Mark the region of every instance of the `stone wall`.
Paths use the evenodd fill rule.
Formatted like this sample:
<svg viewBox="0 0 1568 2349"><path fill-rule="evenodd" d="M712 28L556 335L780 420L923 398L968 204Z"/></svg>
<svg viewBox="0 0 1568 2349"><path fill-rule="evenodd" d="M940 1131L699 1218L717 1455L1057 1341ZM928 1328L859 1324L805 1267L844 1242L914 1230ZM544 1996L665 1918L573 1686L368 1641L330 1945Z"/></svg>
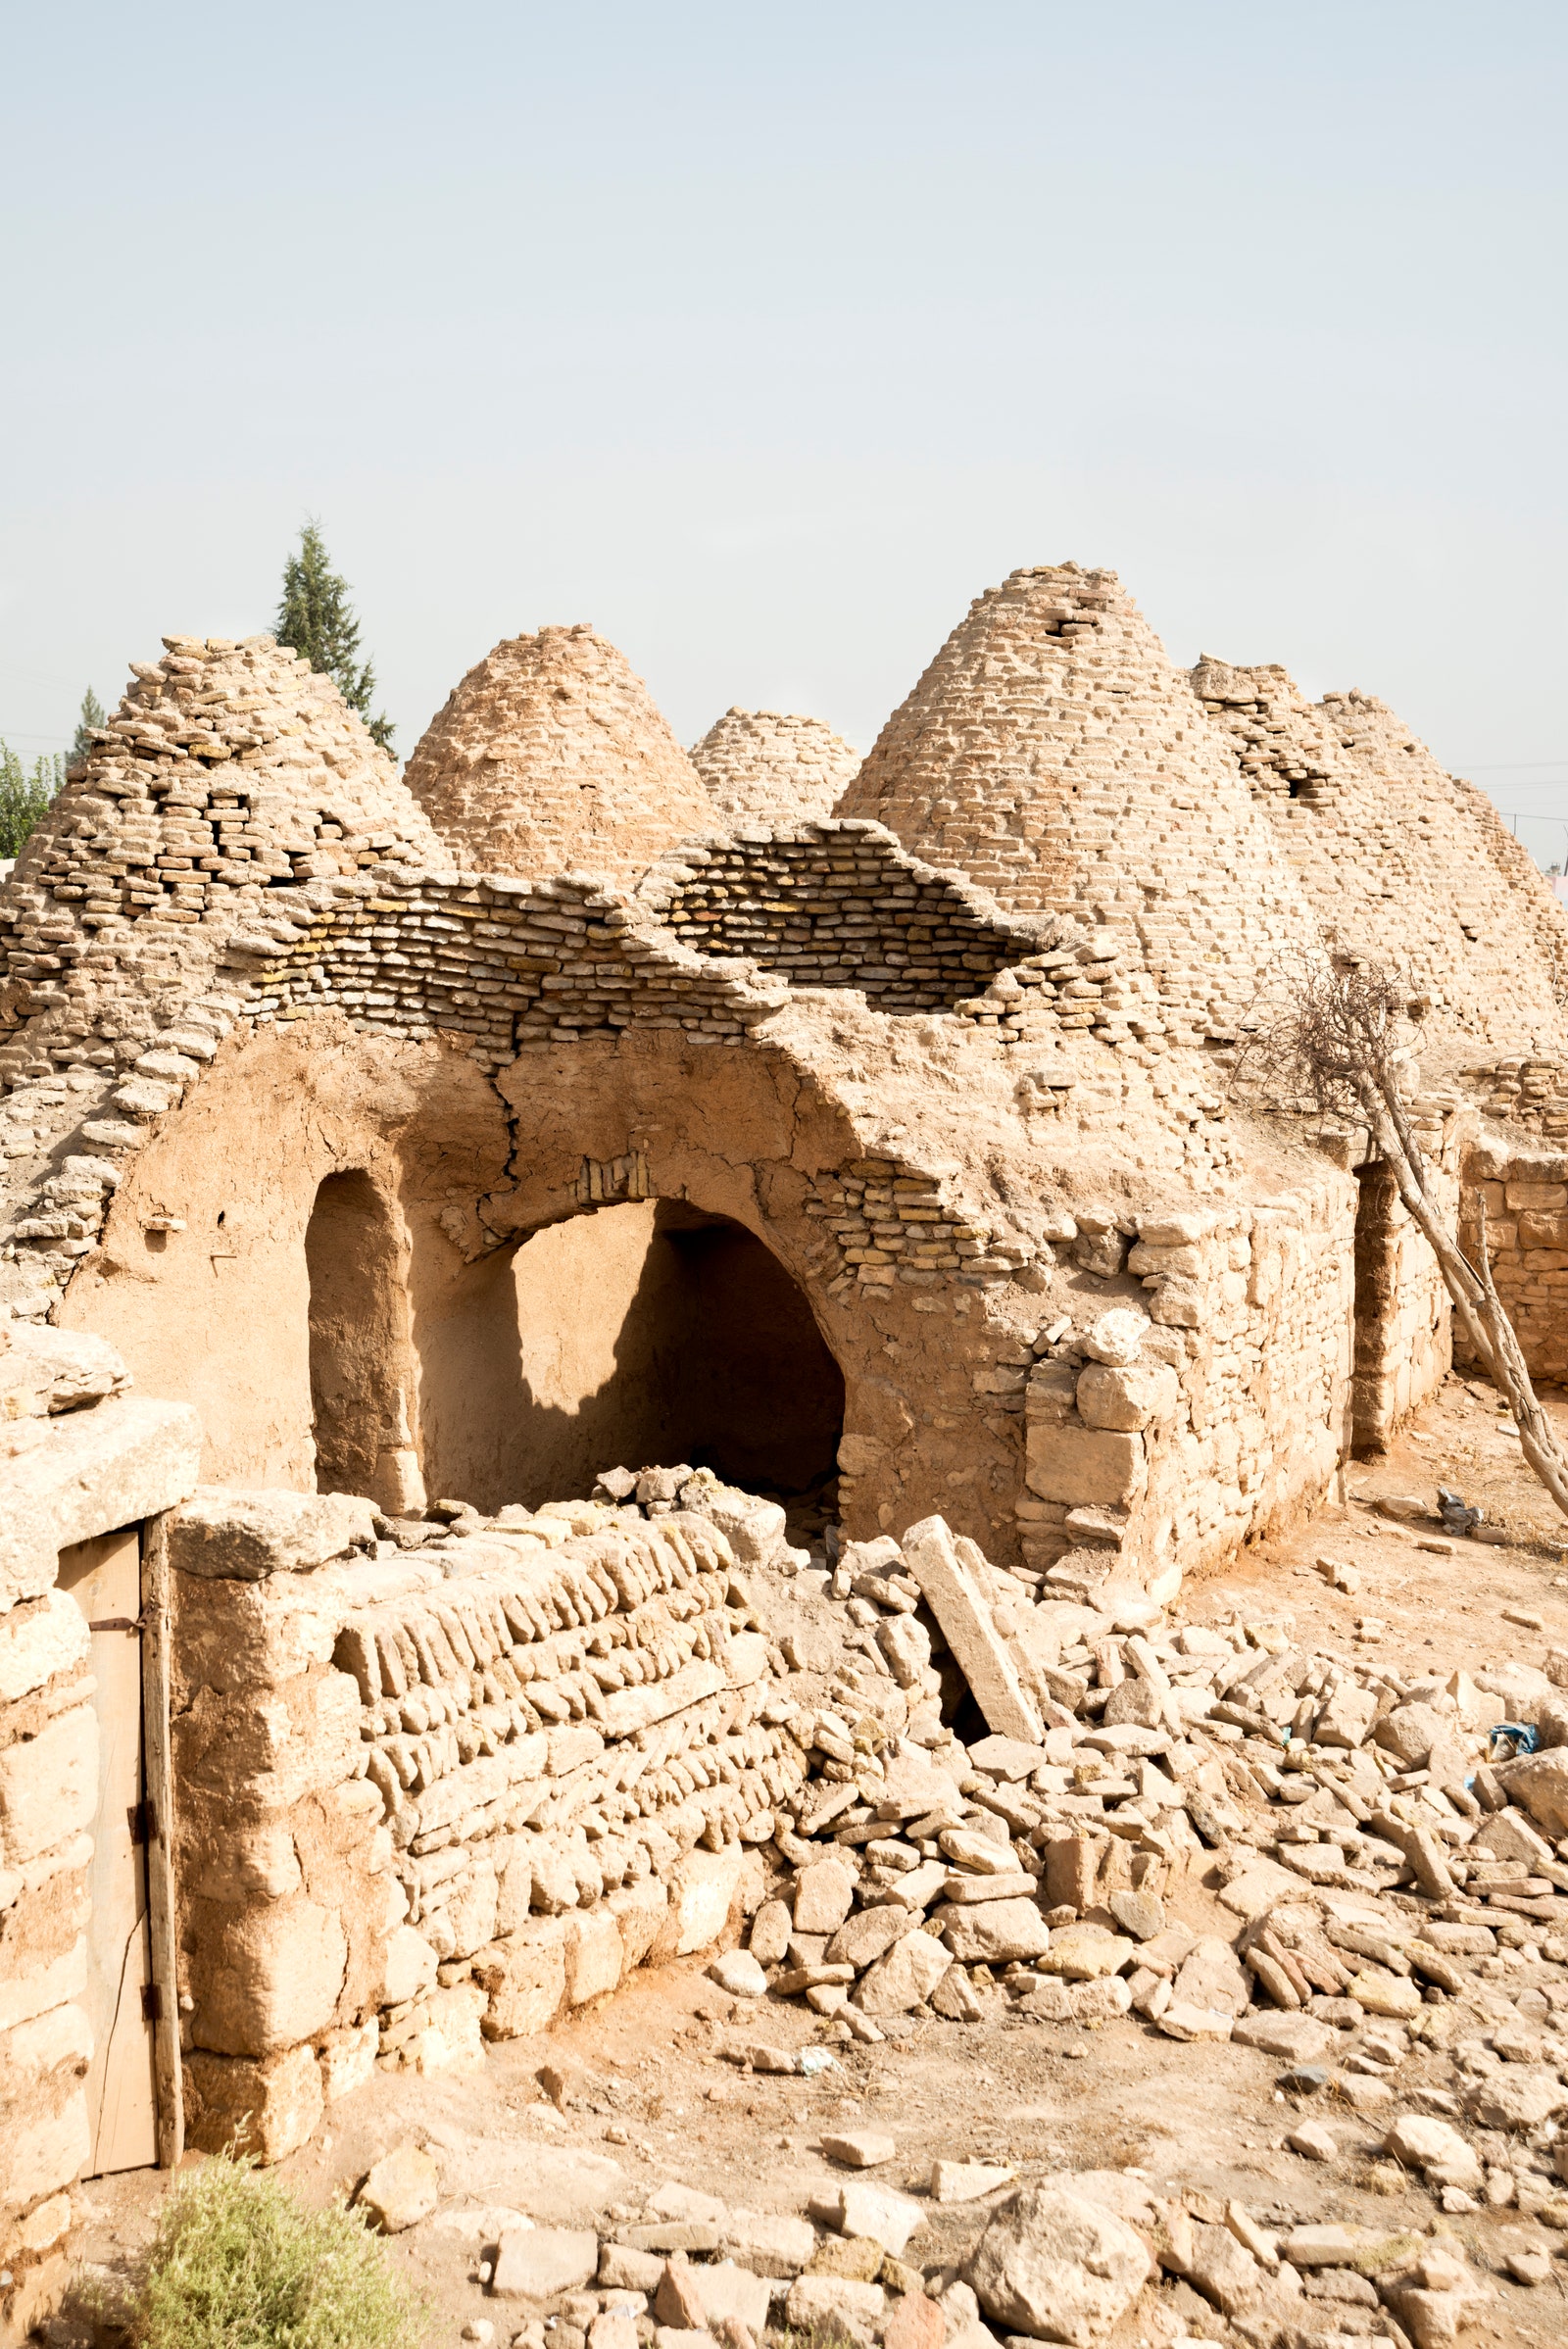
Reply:
<svg viewBox="0 0 1568 2349"><path fill-rule="evenodd" d="M1478 1262L1483 1232L1498 1296L1512 1322L1533 1379L1568 1384L1568 1152L1490 1132L1466 1154L1458 1241L1472 1262ZM1455 1330L1455 1352L1461 1361L1474 1368L1462 1332Z"/></svg>
<svg viewBox="0 0 1568 2349"><path fill-rule="evenodd" d="M938 873L907 855L882 826L858 820L794 822L772 831L751 823L734 834L684 841L663 856L639 885L636 898L679 939L704 956L743 956L798 986L856 988L881 1011L949 1010L974 997L1004 968L1058 942L1062 925L1011 920L960 875Z"/></svg>
<svg viewBox="0 0 1568 2349"><path fill-rule="evenodd" d="M774 1834L774 1810L807 1777L807 1757L768 1706L777 1654L757 1629L734 1550L770 1556L781 1541L782 1511L682 1469L653 1518L601 1501L416 1524L379 1520L363 1500L202 1489L174 1522L174 1750L177 1764L182 2040L192 2143L216 2150L235 2133L270 2160L305 2141L326 2102L382 2066L458 2070L480 2059L480 2041L542 2030L560 2011L608 1993L635 1964L708 1945L761 1875L747 1853Z"/></svg>
<svg viewBox="0 0 1568 2349"><path fill-rule="evenodd" d="M1073 1326L1047 1325L1012 1373L1025 1435L1027 1489L1018 1505L1022 1552L1029 1568L1043 1572L1072 1549L1113 1550L1154 1590L1174 1590L1179 1569L1218 1558L1323 1498L1342 1459L1349 1370L1354 1201L1343 1181L1326 1168L1316 1187L1261 1207L1092 1218L1072 1243L1088 1277Z"/></svg>

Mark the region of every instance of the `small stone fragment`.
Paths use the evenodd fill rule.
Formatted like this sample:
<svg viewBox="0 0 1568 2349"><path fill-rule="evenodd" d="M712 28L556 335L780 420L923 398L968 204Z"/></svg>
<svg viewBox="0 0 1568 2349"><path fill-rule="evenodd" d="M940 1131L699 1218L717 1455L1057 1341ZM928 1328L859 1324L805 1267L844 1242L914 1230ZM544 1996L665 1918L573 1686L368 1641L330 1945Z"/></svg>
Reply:
<svg viewBox="0 0 1568 2349"><path fill-rule="evenodd" d="M592 2282L599 2267L599 2239L592 2230L535 2227L510 2230L502 2236L489 2290L494 2296L543 2303Z"/></svg>
<svg viewBox="0 0 1568 2349"><path fill-rule="evenodd" d="M841 2166L858 2170L877 2167L895 2158L897 2151L896 2139L868 2129L838 2134L824 2134L820 2140L820 2149L825 2157Z"/></svg>
<svg viewBox="0 0 1568 2349"><path fill-rule="evenodd" d="M1011 2168L940 2159L932 2164L928 2186L931 2199L940 2204L956 2204L974 2201L999 2190L1015 2180L1016 2173Z"/></svg>
<svg viewBox="0 0 1568 2349"><path fill-rule="evenodd" d="M355 2199L383 2233L401 2232L427 2216L436 2207L440 2190L439 2165L428 2153L409 2142L392 2150L373 2165Z"/></svg>

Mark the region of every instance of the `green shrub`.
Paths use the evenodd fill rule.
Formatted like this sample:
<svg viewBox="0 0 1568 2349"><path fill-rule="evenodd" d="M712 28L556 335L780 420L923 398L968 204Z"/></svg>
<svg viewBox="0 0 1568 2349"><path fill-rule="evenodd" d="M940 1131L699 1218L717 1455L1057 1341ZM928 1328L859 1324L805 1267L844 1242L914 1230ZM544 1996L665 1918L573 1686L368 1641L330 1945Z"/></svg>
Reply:
<svg viewBox="0 0 1568 2349"><path fill-rule="evenodd" d="M50 806L64 782L65 760L59 756L38 758L29 774L18 755L0 740L0 858L14 858L32 829Z"/></svg>
<svg viewBox="0 0 1568 2349"><path fill-rule="evenodd" d="M419 2297L391 2272L381 2245L358 2214L338 2208L308 2212L276 2178L262 2175L248 2162L220 2155L179 2178L169 2196L133 2305L130 2334L138 2349L418 2349L428 2313Z"/></svg>

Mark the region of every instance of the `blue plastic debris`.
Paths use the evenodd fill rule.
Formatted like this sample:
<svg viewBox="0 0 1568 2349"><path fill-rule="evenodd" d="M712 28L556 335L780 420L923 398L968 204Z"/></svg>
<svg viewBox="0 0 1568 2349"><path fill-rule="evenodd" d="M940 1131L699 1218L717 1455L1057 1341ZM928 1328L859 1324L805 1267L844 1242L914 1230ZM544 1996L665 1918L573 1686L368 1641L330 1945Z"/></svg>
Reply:
<svg viewBox="0 0 1568 2349"><path fill-rule="evenodd" d="M808 2047L802 2051L799 2060L800 2073L807 2078L815 2077L836 2066L836 2060L825 2048Z"/></svg>
<svg viewBox="0 0 1568 2349"><path fill-rule="evenodd" d="M1516 1756L1536 1752L1539 1746L1539 1732L1534 1725L1500 1723L1493 1726L1490 1734L1494 1745L1497 1739L1507 1737L1513 1741Z"/></svg>

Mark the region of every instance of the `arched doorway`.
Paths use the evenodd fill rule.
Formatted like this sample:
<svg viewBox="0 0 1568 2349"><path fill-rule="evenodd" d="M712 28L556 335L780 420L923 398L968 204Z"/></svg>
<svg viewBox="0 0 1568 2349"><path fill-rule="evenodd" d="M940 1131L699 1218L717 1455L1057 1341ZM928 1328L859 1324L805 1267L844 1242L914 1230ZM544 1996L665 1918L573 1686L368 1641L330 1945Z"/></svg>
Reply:
<svg viewBox="0 0 1568 2349"><path fill-rule="evenodd" d="M802 1292L778 1257L744 1225L665 1199L611 1205L535 1231L506 1257L475 1264L437 1326L420 1327L421 1423L431 1488L489 1507L585 1494L607 1467L681 1463L710 1467L724 1480L799 1502L808 1522L832 1488L844 1411L844 1381Z"/></svg>
<svg viewBox="0 0 1568 2349"><path fill-rule="evenodd" d="M306 1235L310 1329L309 1358L317 1490L366 1494L394 1514L425 1506L409 1419L413 1368L403 1249L385 1201L368 1172L356 1170L329 1175L318 1188Z"/></svg>

